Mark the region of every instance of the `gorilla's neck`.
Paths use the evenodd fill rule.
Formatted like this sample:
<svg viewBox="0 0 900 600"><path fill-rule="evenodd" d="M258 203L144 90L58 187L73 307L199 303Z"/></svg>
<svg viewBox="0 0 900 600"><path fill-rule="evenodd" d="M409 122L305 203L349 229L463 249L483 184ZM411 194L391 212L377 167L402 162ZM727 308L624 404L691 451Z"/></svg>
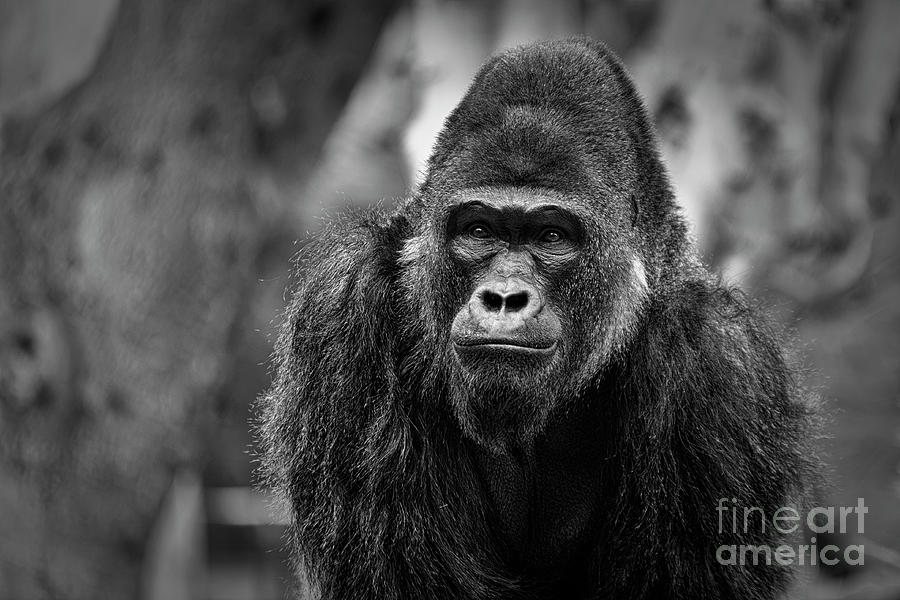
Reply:
<svg viewBox="0 0 900 600"><path fill-rule="evenodd" d="M497 454L472 442L470 446L487 498L492 504L490 513L503 542L498 550L508 561L511 568L527 573L537 570L560 573L564 566L569 567L573 555L590 539L596 535L602 486L602 467L607 450L603 444L604 436L599 416L578 410L550 420L545 430L532 441L520 443Z"/></svg>

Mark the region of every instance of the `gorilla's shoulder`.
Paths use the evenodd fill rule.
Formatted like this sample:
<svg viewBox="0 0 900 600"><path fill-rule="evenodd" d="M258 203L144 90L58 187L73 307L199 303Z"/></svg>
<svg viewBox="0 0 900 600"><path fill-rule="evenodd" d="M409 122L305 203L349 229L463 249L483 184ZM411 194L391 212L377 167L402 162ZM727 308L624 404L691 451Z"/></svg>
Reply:
<svg viewBox="0 0 900 600"><path fill-rule="evenodd" d="M679 345L700 349L720 351L723 345L748 342L752 339L763 340L772 343L784 336L766 317L765 308L738 287L724 282L719 277L709 276L686 279L653 299L646 313L643 331L645 341L663 348Z"/></svg>
<svg viewBox="0 0 900 600"><path fill-rule="evenodd" d="M394 259L403 242L411 234L409 221L404 214L398 211L388 211L380 205L363 209L351 209L333 217L326 217L319 230L308 237L294 257L295 275L301 275L313 265L318 266L322 262L339 264L344 261L367 261L373 263L379 258Z"/></svg>

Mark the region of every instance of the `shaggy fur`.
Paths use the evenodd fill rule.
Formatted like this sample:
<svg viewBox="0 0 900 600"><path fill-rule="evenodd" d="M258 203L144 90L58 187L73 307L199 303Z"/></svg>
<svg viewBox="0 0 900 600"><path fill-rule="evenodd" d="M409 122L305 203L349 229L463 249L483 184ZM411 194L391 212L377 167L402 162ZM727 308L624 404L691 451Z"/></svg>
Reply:
<svg viewBox="0 0 900 600"><path fill-rule="evenodd" d="M782 566L721 566L714 557L720 544L780 544L778 532L718 533L718 498L738 498L738 505L760 507L770 516L777 507L798 501L814 463L809 452L812 412L787 367L775 335L738 291L722 286L698 264L670 188L645 110L621 64L605 47L587 39L529 45L491 59L482 69L441 133L424 183L413 197L390 216L378 210L332 224L300 254L298 281L277 346L276 380L262 400L263 475L287 502L302 597L330 599L463 600L563 598L772 598L785 586L790 572ZM472 292L472 278L455 266L447 251L446 220L458 197L474 193L537 193L556 198L579 216L586 235L580 262L567 276L548 282L548 293L560 312L565 334L560 363L534 381L532 397L520 398L468 382L451 355L448 333L454 316ZM467 414L487 415L484 402L505 403L499 412L531 428L502 445L484 444Z"/></svg>

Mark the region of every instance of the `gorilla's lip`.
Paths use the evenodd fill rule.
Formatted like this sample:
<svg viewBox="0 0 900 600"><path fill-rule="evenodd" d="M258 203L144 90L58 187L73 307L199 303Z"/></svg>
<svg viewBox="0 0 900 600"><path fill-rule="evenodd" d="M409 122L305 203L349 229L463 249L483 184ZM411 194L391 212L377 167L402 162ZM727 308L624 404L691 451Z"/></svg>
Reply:
<svg viewBox="0 0 900 600"><path fill-rule="evenodd" d="M522 340L503 338L492 338L482 338L459 340L455 342L456 346L465 349L503 350L508 351L541 354L549 354L556 350L557 341L553 341L546 345L539 345L533 342Z"/></svg>

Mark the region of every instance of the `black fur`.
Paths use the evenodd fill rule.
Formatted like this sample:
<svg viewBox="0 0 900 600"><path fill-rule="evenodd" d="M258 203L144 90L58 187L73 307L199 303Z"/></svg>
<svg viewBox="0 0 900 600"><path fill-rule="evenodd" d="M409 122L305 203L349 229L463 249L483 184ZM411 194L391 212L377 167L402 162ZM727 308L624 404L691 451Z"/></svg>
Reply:
<svg viewBox="0 0 900 600"><path fill-rule="evenodd" d="M328 599L771 598L787 584L787 568L719 566L714 553L719 544L779 543L777 535L717 533L719 497L767 510L797 501L814 464L810 455L811 410L785 364L777 339L739 292L722 286L699 265L675 203L644 107L618 60L601 44L580 39L527 46L494 58L483 67L440 135L425 181L413 198L389 216L377 210L330 225L300 256L299 278L277 346L277 371L272 389L262 399L261 436L265 479L288 503L302 596ZM526 417L534 430L496 445L481 443L454 404L481 401L459 375L447 337L452 320L472 292L472 282L452 262L445 243L448 211L457 195L495 189L556 194L580 219L586 232L581 261L569 275L547 282L547 291L561 311L565 334L559 367L535 382Z"/></svg>

